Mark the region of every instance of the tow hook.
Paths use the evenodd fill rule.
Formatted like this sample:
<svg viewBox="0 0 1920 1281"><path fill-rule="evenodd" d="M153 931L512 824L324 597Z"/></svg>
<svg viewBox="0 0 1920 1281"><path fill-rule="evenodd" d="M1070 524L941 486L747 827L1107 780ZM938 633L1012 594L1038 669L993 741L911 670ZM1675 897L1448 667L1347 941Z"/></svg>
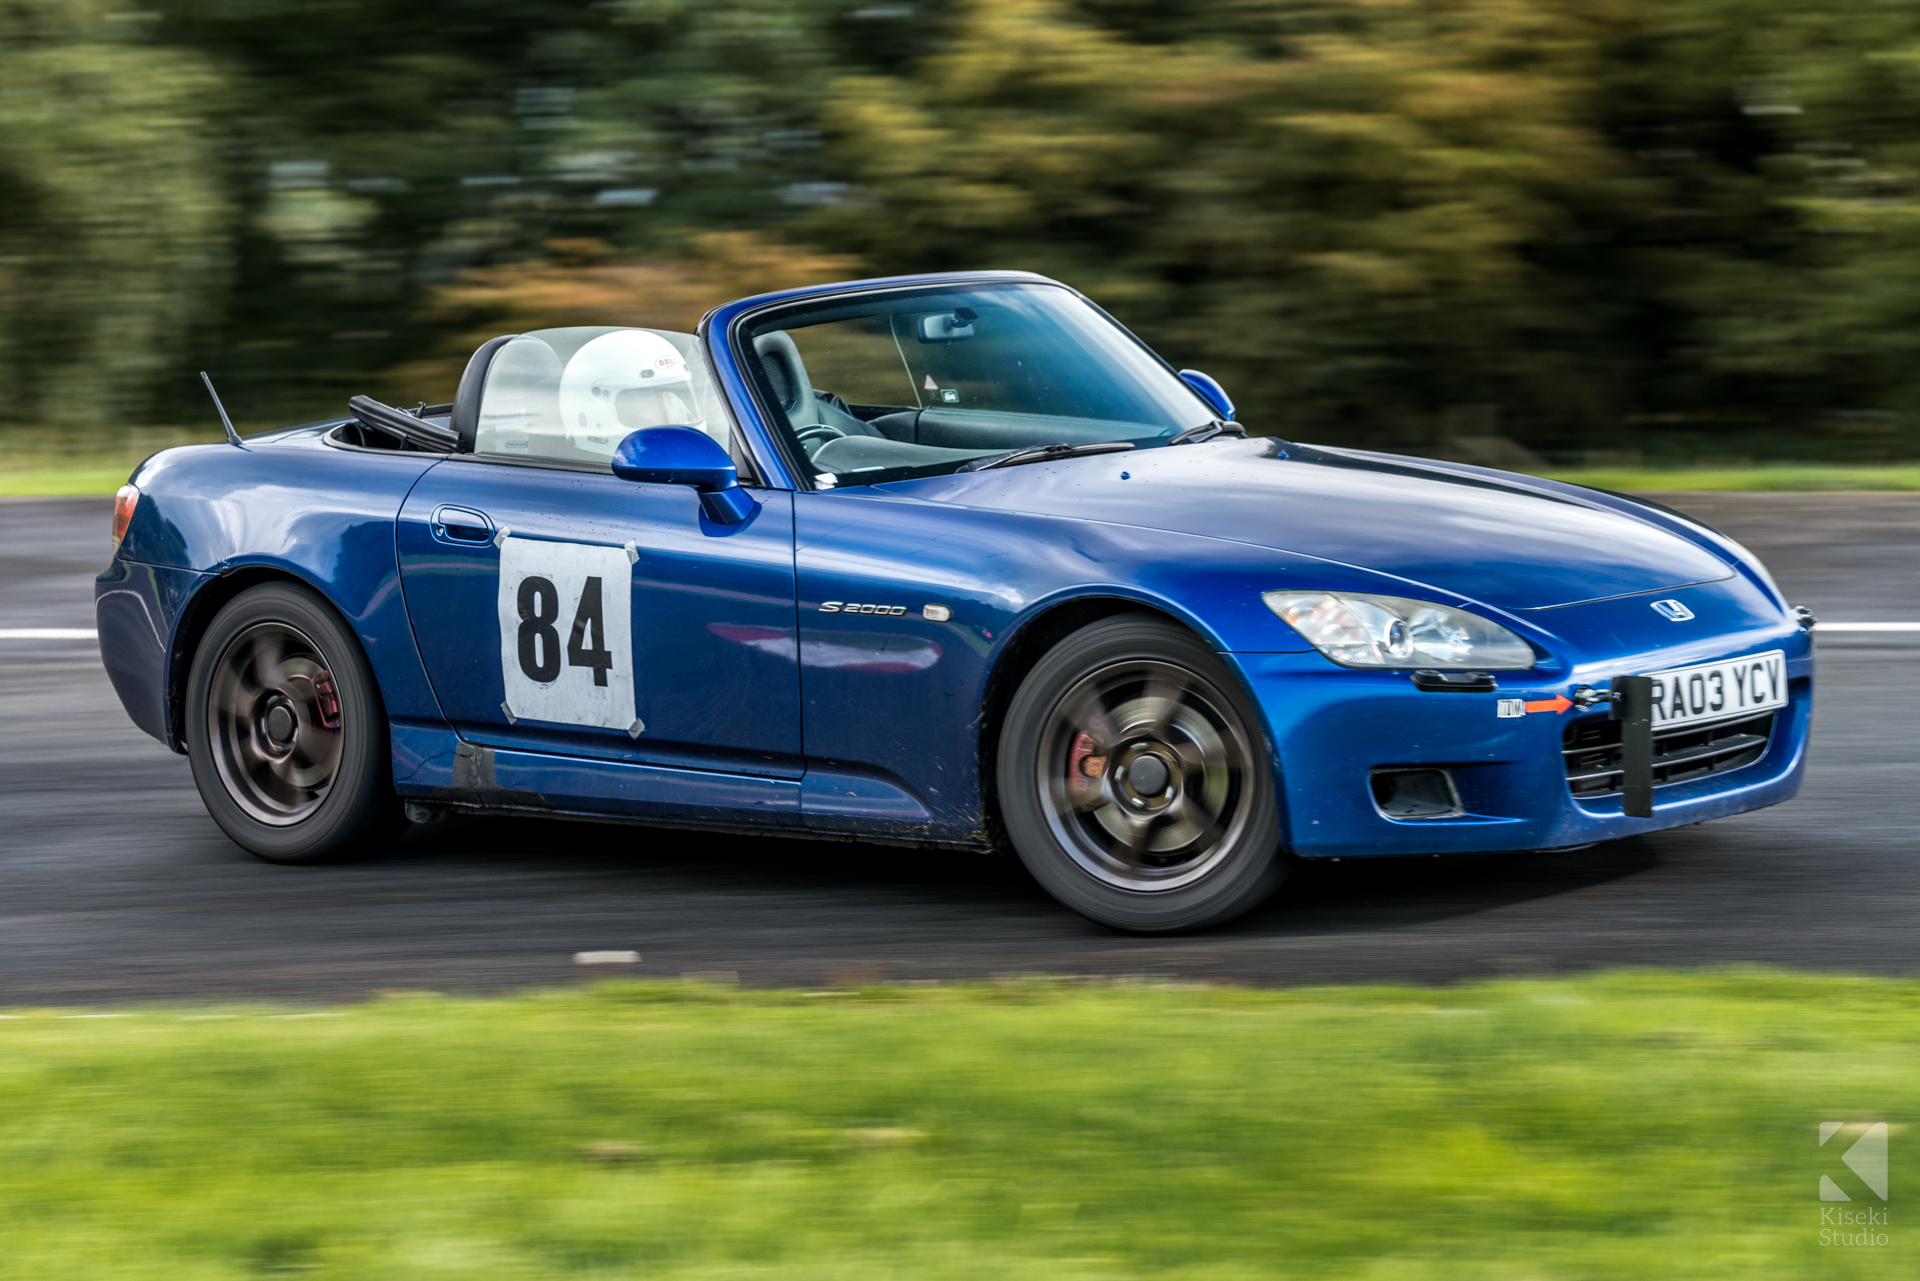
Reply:
<svg viewBox="0 0 1920 1281"><path fill-rule="evenodd" d="M1653 816L1653 678L1641 675L1616 677L1609 683L1614 687L1606 691L1584 685L1574 688L1572 699L1575 706L1584 709L1599 704L1612 704L1612 717L1621 724L1622 814L1628 817L1649 818Z"/></svg>

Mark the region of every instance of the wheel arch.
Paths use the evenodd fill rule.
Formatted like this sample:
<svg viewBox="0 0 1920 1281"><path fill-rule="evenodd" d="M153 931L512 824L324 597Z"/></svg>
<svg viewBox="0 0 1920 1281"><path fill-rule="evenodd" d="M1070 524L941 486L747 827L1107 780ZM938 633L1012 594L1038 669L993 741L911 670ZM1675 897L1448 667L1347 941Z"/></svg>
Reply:
<svg viewBox="0 0 1920 1281"><path fill-rule="evenodd" d="M185 723L186 688L192 664L211 622L225 605L253 587L280 582L303 588L317 597L338 616L348 634L360 643L357 631L339 607L319 585L283 567L272 565L246 565L213 578L189 598L176 625L168 661L166 705L168 744L175 752L186 752Z"/></svg>

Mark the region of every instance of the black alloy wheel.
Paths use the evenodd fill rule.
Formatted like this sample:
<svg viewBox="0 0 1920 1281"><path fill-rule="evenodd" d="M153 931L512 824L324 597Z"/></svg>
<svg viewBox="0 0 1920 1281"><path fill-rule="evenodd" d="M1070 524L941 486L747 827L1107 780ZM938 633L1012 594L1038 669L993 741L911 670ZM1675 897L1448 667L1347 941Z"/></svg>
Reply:
<svg viewBox="0 0 1920 1281"><path fill-rule="evenodd" d="M316 863L382 845L405 824L391 784L387 724L375 681L359 644L328 604L310 591L283 582L248 589L224 606L214 618L195 653L189 677L184 727L194 779L211 816L234 841L268 862Z"/></svg>
<svg viewBox="0 0 1920 1281"><path fill-rule="evenodd" d="M1025 865L1051 894L1088 918L1121 930L1152 933L1194 929L1231 919L1262 902L1283 880L1291 864L1280 848L1273 773L1253 709L1225 662L1188 630L1152 615L1125 615L1083 627L1046 654L1019 686L1002 731L996 772L1003 823Z"/></svg>

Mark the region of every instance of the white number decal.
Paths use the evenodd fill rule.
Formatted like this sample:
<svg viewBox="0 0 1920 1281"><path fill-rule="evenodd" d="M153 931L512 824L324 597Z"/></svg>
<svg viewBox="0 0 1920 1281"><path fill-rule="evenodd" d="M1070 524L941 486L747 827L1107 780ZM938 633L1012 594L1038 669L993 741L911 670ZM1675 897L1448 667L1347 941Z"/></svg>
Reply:
<svg viewBox="0 0 1920 1281"><path fill-rule="evenodd" d="M507 538L501 544L498 608L502 666L508 717L637 731L632 665L630 561L624 548Z"/></svg>

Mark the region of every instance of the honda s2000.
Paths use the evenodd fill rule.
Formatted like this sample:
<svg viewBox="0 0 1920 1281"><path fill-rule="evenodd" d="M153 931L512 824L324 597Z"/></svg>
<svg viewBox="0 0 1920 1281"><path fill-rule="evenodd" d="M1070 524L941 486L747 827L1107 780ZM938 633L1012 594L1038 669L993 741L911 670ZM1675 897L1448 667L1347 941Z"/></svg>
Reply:
<svg viewBox="0 0 1920 1281"><path fill-rule="evenodd" d="M236 842L266 860L305 863L372 847L412 823L458 814L574 815L661 825L888 842L927 855L1010 847L1056 898L1092 919L1136 932L1196 928L1246 911L1303 859L1568 848L1747 811L1791 798L1801 781L1812 688L1811 620L1791 609L1754 557L1699 523L1620 495L1461 465L1246 437L1213 379L1175 370L1074 289L1033 275L998 271L862 281L754 297L715 309L693 334L606 326L495 337L475 352L449 404L406 411L356 396L340 419L159 453L119 493L114 560L97 582L101 654L133 721L189 759L209 813Z"/></svg>

